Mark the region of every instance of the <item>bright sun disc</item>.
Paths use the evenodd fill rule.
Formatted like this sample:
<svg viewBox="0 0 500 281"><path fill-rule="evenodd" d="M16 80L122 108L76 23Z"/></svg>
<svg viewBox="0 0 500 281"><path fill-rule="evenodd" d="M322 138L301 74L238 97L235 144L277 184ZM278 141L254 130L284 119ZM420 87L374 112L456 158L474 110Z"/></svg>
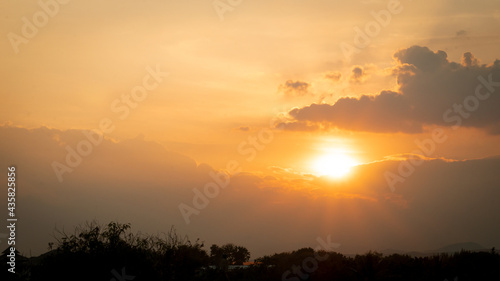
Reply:
<svg viewBox="0 0 500 281"><path fill-rule="evenodd" d="M353 166L357 165L355 159L344 153L340 152L336 152L321 156L315 160L313 166L314 170L318 175L323 176L328 176L336 178L342 177L348 174Z"/></svg>

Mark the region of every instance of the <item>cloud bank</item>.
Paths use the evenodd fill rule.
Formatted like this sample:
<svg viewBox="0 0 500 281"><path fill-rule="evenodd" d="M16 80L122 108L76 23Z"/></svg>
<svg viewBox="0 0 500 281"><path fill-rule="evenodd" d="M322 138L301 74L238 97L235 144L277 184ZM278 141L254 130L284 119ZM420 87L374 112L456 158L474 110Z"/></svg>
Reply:
<svg viewBox="0 0 500 281"><path fill-rule="evenodd" d="M0 156L3 166L16 165L18 185L16 202L19 220L18 239L20 252L36 255L45 251L55 227L71 231L77 225L92 219L105 223L113 220L131 223L134 231L153 234L166 231L174 224L177 230L193 239L200 238L208 245L232 242L246 246L255 257L314 245L316 238L330 235L335 242L341 244L339 251L346 253L362 253L371 249L425 250L438 248L454 242L472 241L488 247L500 244L499 234L500 205L497 200L500 196L500 157L466 161L447 161L429 158L408 178L391 192L384 176L385 171L397 172L398 166L404 159L395 158L354 167L350 178L341 181L305 174L285 168L273 167L266 173L241 172L230 177L229 184L210 200L207 206L191 217L191 223L186 225L178 207L180 203L192 204L195 188L203 192L203 186L212 181L211 172L219 172L205 164L197 164L193 159L165 150L161 145L138 138L118 142L107 139L60 183L52 170L51 163L66 156L65 145L73 145L80 142L83 130L59 130L46 128L28 129L1 125ZM1 192L0 200L6 202L6 192ZM6 247L6 241L1 241L0 246ZM1 179L7 182L5 173Z"/></svg>

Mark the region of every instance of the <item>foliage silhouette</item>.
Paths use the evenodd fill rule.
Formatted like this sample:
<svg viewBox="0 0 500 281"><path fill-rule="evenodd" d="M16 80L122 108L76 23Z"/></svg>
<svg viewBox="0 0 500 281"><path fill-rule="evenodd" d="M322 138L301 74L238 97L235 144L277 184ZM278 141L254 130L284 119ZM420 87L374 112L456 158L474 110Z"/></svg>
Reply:
<svg viewBox="0 0 500 281"><path fill-rule="evenodd" d="M263 281L288 280L296 281L305 280L382 280L387 281L396 280L413 281L428 280L433 281L456 280L500 280L500 255L494 250L482 252L463 251L452 254L438 254L430 256L414 257L407 255L394 254L386 256L376 252L370 252L352 257L333 252L316 251L311 248L302 248L292 252L278 253L258 258L253 265L245 267L232 266L222 274L215 265L223 256L228 264L241 264L249 259L250 254L245 247L228 244L222 246L212 245L208 256L203 244L199 239L192 243L187 236L179 236L173 227L166 233L155 235L134 234L130 231L131 225L111 222L103 226L94 221L76 228L72 235L56 230L55 243L50 243L50 251L38 257L26 258L17 253L16 274L7 273L7 248L0 257L2 267L1 280L52 280L103 280L107 281L174 280L192 281L215 280ZM304 262L318 256L322 257L312 269L303 267Z"/></svg>
<svg viewBox="0 0 500 281"><path fill-rule="evenodd" d="M215 244L210 247L210 260L211 264L216 265L220 263L221 259L225 258L229 264L240 265L244 265L242 264L250 259L250 253L245 247L239 246L229 243L219 247Z"/></svg>

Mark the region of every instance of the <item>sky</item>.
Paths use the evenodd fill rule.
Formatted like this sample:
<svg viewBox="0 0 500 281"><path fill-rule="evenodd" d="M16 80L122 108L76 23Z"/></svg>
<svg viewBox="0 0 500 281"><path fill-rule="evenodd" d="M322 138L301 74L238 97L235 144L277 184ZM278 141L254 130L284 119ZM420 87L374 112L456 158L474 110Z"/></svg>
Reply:
<svg viewBox="0 0 500 281"><path fill-rule="evenodd" d="M16 166L17 249L29 256L45 252L56 228L70 230L87 221L132 223L132 230L151 234L167 232L173 224L179 233L203 240L206 245L232 243L247 247L254 258L278 252L317 246L318 237L336 242L341 253L364 253L370 250L428 251L454 243L475 242L487 248L500 247L500 173L500 51L500 4L499 0L455 1L366 0L362 1L289 0L285 1L192 0L108 1L44 0L36 1L4 1L0 3L0 48L2 87L0 91L0 157L4 187L0 195L1 205L7 207L7 167ZM0 247L7 247L6 229L0 232Z"/></svg>

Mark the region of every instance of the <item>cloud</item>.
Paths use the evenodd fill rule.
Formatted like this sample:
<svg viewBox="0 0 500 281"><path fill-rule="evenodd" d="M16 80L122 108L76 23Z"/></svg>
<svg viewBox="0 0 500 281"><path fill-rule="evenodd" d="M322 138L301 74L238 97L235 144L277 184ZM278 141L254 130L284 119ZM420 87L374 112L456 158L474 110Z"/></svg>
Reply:
<svg viewBox="0 0 500 281"><path fill-rule="evenodd" d="M430 73L439 69L444 69L449 63L447 59L447 55L445 51L440 51L433 52L426 47L412 46L412 47L405 49L400 50L395 53L394 57L400 65L408 64L416 67L416 69L425 73Z"/></svg>
<svg viewBox="0 0 500 281"><path fill-rule="evenodd" d="M444 159L422 158L422 162L404 182L398 184L394 193L390 191L383 173L392 172L398 175L398 167L408 159L399 155L397 160L386 160L362 165L353 168L351 178L341 181L333 181L327 177L317 177L305 175L283 168L272 167L275 176L264 178L246 191L266 194L266 199L249 208L247 212L260 211L268 215L262 221L280 221L284 224L268 227L277 231L298 225L293 219L302 218L299 224L305 228L314 228L319 226L345 247L346 252L349 246L358 250L365 249L406 248L410 250L437 248L441 245L463 241L476 241L486 238L479 243L489 246L498 242L496 234L500 227L489 222L500 219L500 208L495 201L487 198L498 198L500 191L496 187L500 181L500 177L494 170L500 168L500 157L461 161L452 161ZM359 239L351 239L352 233L362 233ZM239 198L244 198L245 191L241 188ZM449 236L441 233L453 233L452 242ZM311 218L318 223L303 222ZM485 233L487 237L480 238ZM479 210L471 213L470 210Z"/></svg>
<svg viewBox="0 0 500 281"><path fill-rule="evenodd" d="M400 132L415 133L423 131L420 124L413 122L412 110L407 100L400 94L390 91L384 91L374 97L365 95L360 98L345 98L339 99L334 105L326 104L312 104L305 107L292 109L289 114L292 118L299 122L285 122L285 129L295 127L297 129L302 127L298 124L310 123L315 124L331 124L341 129L363 131L367 128L374 131L381 132L392 132L397 127ZM313 128L314 125L309 124L307 128ZM377 115L377 119L372 117ZM314 128L320 128L316 125Z"/></svg>
<svg viewBox="0 0 500 281"><path fill-rule="evenodd" d="M463 37L467 35L467 32L464 30L460 30L456 32L456 37Z"/></svg>
<svg viewBox="0 0 500 281"><path fill-rule="evenodd" d="M280 128L284 130L293 131L316 131L321 128L320 127L320 126L312 122L280 122L275 125L276 128Z"/></svg>
<svg viewBox="0 0 500 281"><path fill-rule="evenodd" d="M313 104L299 108L292 109L289 113L288 128L293 123L305 123L309 122L327 124L329 126L318 126L318 128L328 128L335 127L347 130L377 132L394 132L417 133L422 132L426 125L436 125L456 128L460 126L480 128L492 134L498 134L500 130L500 94L500 61L498 60L488 65L482 64L470 52L466 52L463 56L461 64L449 61L444 51L432 51L426 47L413 46L409 48L397 51L394 55L397 64L393 72L396 77L399 89L395 92L384 90L373 96L364 95L358 98L341 98L333 104ZM359 79L364 73L356 66L350 79ZM300 128L297 124L294 128Z"/></svg>
<svg viewBox="0 0 500 281"><path fill-rule="evenodd" d="M287 80L285 83L279 86L279 91L283 93L286 97L298 97L305 96L309 94L308 90L310 86L310 84L306 82L300 81Z"/></svg>
<svg viewBox="0 0 500 281"><path fill-rule="evenodd" d="M366 74L361 66L355 66L354 68L353 66L352 72L350 77L350 81L353 83L359 83L363 82L364 79Z"/></svg>
<svg viewBox="0 0 500 281"><path fill-rule="evenodd" d="M201 186L211 180L207 172L200 169L194 160L183 155L165 150L161 145L138 138L117 142L106 138L97 146L93 146L91 153L84 157L79 165L71 167L72 171L63 174L64 181L60 183L51 165L55 161L65 164L68 156L67 145L75 149L77 144L86 139L83 130L60 130L43 127L32 129L9 126L0 126L0 133L3 137L0 141L0 161L4 167L16 165L18 191L16 201L21 209L23 222L18 229L19 239L23 241L22 251L33 249L33 255L45 250L55 226L63 226L67 229L82 222L96 218L104 222L117 219L123 222L133 222L141 224L140 220L151 220L154 214L162 217L164 221L156 220L157 225L174 224L180 225L184 223L177 207L179 203L192 195L192 188ZM0 200L6 200L6 193L1 193ZM158 231L148 227L153 233Z"/></svg>
<svg viewBox="0 0 500 281"><path fill-rule="evenodd" d="M338 82L341 79L342 75L340 72L336 71L334 72L329 72L325 74L325 78L330 80L334 82Z"/></svg>
<svg viewBox="0 0 500 281"><path fill-rule="evenodd" d="M193 215L191 225L185 225L178 208L179 203L192 204L194 187L203 192L206 184L215 181L209 174L217 171L205 164L197 164L193 159L166 150L159 144L138 138L120 141L106 139L89 154L79 166L59 183L50 165L54 161L64 161L66 145L74 146L82 139L83 131L44 128L29 129L0 125L0 158L3 166L16 165L19 190L16 200L23 220L18 229L19 249L22 253L38 254L45 251L55 226L71 231L75 226L93 218L104 224L112 220L131 223L134 231L153 234L167 231L173 224L180 233L189 235L192 239L201 238L207 245L231 242L249 247L253 258L268 254L296 249L314 243L316 237L331 235L345 253L361 253L371 250L391 248L406 250L438 248L453 242L472 241L490 247L499 243L500 225L491 223L500 220L500 206L495 198L500 198L500 158L489 158L467 161L446 161L439 159L426 158L405 181L396 185L396 192L392 193L383 174L387 171L398 173L398 166L406 160L402 155L385 160L354 167L350 179L336 181L295 171L289 168L271 167L268 173L242 173L231 176L228 186L221 190L198 215ZM6 192L1 192L0 201L6 200Z"/></svg>
<svg viewBox="0 0 500 281"><path fill-rule="evenodd" d="M468 52L464 53L462 58L461 63L463 66L468 67L477 66L479 63L478 59L476 59L472 53Z"/></svg>

